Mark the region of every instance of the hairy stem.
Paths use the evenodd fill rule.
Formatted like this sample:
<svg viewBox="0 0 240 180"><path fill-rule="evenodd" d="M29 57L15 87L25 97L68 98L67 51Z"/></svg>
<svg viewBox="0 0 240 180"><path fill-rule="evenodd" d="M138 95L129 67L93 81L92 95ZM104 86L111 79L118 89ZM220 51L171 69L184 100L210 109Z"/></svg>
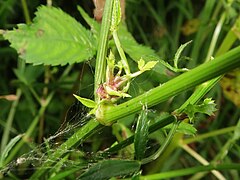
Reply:
<svg viewBox="0 0 240 180"><path fill-rule="evenodd" d="M137 97L119 105L110 108L106 111L102 112L101 117L96 117L101 119L108 123L116 120L138 111L141 110L142 104L146 104L151 107L157 104L165 101L171 97L176 95L184 91L194 87L208 80L216 77L240 66L240 46L223 55L218 57L213 61L208 62L201 65L195 68L188 72L184 73L160 86L153 89Z"/></svg>
<svg viewBox="0 0 240 180"><path fill-rule="evenodd" d="M105 79L104 80L106 69L106 58L108 46L107 47L108 43L109 29L110 29L111 21L108 20L111 19L112 13L113 4L113 0L106 0L106 2L104 10L103 18L101 26L100 36L99 40L97 56L96 61L95 76L94 89L95 101L99 101L100 100L96 92L97 92L99 85L103 83Z"/></svg>

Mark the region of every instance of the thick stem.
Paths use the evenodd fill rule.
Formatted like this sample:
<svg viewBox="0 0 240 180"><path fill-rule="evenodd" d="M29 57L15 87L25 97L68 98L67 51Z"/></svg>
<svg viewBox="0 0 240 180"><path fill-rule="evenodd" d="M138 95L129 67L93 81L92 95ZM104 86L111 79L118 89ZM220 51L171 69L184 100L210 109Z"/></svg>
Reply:
<svg viewBox="0 0 240 180"><path fill-rule="evenodd" d="M100 34L98 48L97 56L96 61L95 76L94 89L95 101L99 101L100 100L96 92L100 84L102 84L104 81L106 69L106 58L108 46L108 39L111 22L109 19L111 19L113 6L113 0L106 0L106 4L105 5L103 19L102 21Z"/></svg>
<svg viewBox="0 0 240 180"><path fill-rule="evenodd" d="M240 46L217 58L213 61L204 64L169 81L163 85L153 89L127 102L114 107L109 108L104 114L103 118L106 123L111 123L115 122L118 118L124 117L132 113L136 112L142 108L142 104L146 104L150 107L166 100L171 97L176 95L186 90L202 83L210 79L218 76L240 66ZM42 165L48 167L52 165L57 159L61 157L64 153L78 142L84 139L94 132L96 129L100 128L99 123L95 120L90 120L86 125L81 128L72 136L55 151L52 156L52 160L47 162ZM41 168L30 178L35 179L41 176L47 169Z"/></svg>
<svg viewBox="0 0 240 180"><path fill-rule="evenodd" d="M106 123L109 123L116 120L126 116L127 115L134 113L140 110L143 104L147 104L149 108L150 107L167 100L171 97L176 95L184 91L194 87L208 80L216 77L240 66L240 46L238 47L219 57L218 57L213 61L208 62L201 65L196 68L177 77L160 86L153 89L137 97L119 105L111 108L108 110L102 113L102 117Z"/></svg>

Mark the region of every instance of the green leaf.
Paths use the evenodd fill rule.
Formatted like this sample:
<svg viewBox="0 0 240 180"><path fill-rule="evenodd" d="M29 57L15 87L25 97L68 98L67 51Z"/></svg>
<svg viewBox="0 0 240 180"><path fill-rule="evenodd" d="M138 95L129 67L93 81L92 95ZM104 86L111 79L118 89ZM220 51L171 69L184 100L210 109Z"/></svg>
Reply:
<svg viewBox="0 0 240 180"><path fill-rule="evenodd" d="M11 42L11 46L17 50L21 58L25 60L28 63L38 64L55 65L63 65L68 63L71 64L78 62L82 62L91 58L95 55L96 51L96 43L90 31L86 29L79 23L73 18L61 10L57 8L51 7L41 6L36 13L36 16L33 21L32 25L20 24L18 25L18 29L11 30L4 33L4 37Z"/></svg>
<svg viewBox="0 0 240 180"><path fill-rule="evenodd" d="M186 43L181 45L178 49L174 57L174 61L173 59L174 63L174 67L178 69L178 62L180 58L180 56L182 52L186 47L188 45L193 41L190 41Z"/></svg>
<svg viewBox="0 0 240 180"><path fill-rule="evenodd" d="M0 161L0 167L2 167L4 161L8 155L8 154L16 143L22 138L23 134L21 134L17 136L12 139L11 140L4 149L2 153L1 152Z"/></svg>
<svg viewBox="0 0 240 180"><path fill-rule="evenodd" d="M73 96L85 106L89 108L95 108L97 105L97 103L92 100L85 98L83 98L77 95L73 94Z"/></svg>
<svg viewBox="0 0 240 180"><path fill-rule="evenodd" d="M149 121L147 117L147 110L143 109L140 114L138 120L136 129L134 138L135 156L137 160L139 160L143 159L145 154L148 138L149 131L148 133L149 125Z"/></svg>
<svg viewBox="0 0 240 180"><path fill-rule="evenodd" d="M181 122L178 127L177 132L179 132L183 133L187 135L196 135L197 129L191 124L185 122Z"/></svg>
<svg viewBox="0 0 240 180"><path fill-rule="evenodd" d="M136 161L124 160L106 160L96 164L91 167L84 173L78 178L81 180L94 180L109 179L113 177L120 176L124 176L132 174L137 172L140 168L140 162Z"/></svg>
<svg viewBox="0 0 240 180"><path fill-rule="evenodd" d="M179 125L177 129L177 133L178 132L188 135L192 135L192 136L196 135L197 129L191 124L187 123L183 121L179 124ZM164 129L171 129L172 125L170 124L166 126L165 125Z"/></svg>
<svg viewBox="0 0 240 180"><path fill-rule="evenodd" d="M196 113L202 113L206 114L210 116L210 115L214 115L213 114L217 109L215 108L216 104L214 102L211 98L206 98L202 104L198 105L189 104L184 111L188 116L191 122L195 116Z"/></svg>

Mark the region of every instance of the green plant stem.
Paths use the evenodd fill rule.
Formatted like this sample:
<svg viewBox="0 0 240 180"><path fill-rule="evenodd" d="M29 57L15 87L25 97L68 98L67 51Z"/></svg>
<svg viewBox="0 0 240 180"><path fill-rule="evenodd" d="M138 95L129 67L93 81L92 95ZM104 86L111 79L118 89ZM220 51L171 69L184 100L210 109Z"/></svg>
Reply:
<svg viewBox="0 0 240 180"><path fill-rule="evenodd" d="M36 127L39 121L39 119L44 113L46 109L46 108L51 100L53 96L53 93L51 93L48 97L45 102L41 107L39 110L38 114L37 115L34 119L26 132L23 137L17 144L11 152L7 158L4 163L5 164L9 163L12 159L18 152L22 146L25 142L28 142L31 137L31 135L34 131L34 130Z"/></svg>
<svg viewBox="0 0 240 180"><path fill-rule="evenodd" d="M105 79L106 65L106 58L108 46L108 41L109 31L111 23L110 18L111 20L113 5L113 0L106 0L103 16L101 27L97 54L95 72L94 93L95 97L95 101L97 102L100 100L97 94L96 93L99 86L99 85L103 83Z"/></svg>
<svg viewBox="0 0 240 180"><path fill-rule="evenodd" d="M6 126L5 126L1 142L1 151L2 153L7 144L8 143L10 131L12 124L15 114L17 106L19 102L19 100L21 96L22 92L20 88L18 88L16 92L17 100L16 100L12 103L10 111L8 115L7 121L6 122Z"/></svg>
<svg viewBox="0 0 240 180"><path fill-rule="evenodd" d="M209 32L209 30L208 23L211 18L212 11L216 8L216 2L215 0L210 0L212 1L206 1L203 9L201 13L199 18L201 23L201 24L197 32L193 45L193 49L192 49L190 57L194 59L195 60L190 62L190 67L195 67L197 63L200 59L199 58L200 49L202 48L202 44L203 44L206 38L205 33L206 35L206 31ZM219 6L219 2L217 5L218 6Z"/></svg>
<svg viewBox="0 0 240 180"><path fill-rule="evenodd" d="M118 51L121 58L121 60L123 65L124 71L125 69L126 75L127 75L131 74L127 59L123 50L121 46L120 39L119 41L118 35L116 30L115 29L112 33L113 35L114 41Z"/></svg>
<svg viewBox="0 0 240 180"><path fill-rule="evenodd" d="M200 84L210 79L218 76L228 71L240 66L240 47L238 47L219 57L218 57L213 61L211 61L200 66L173 79L161 86L153 89L135 98L117 106L109 108L104 114L104 119L112 123L119 119L119 118L124 117L132 113L136 112L142 108L142 104L146 104L150 107L166 100L171 97L176 95L183 91ZM43 164L43 167L49 167L55 162L70 148L78 142L83 140L95 131L100 128L99 123L95 120L91 120L81 128L55 151L52 156L52 161L48 161ZM47 169L41 168L30 178L35 179L41 176Z"/></svg>
<svg viewBox="0 0 240 180"><path fill-rule="evenodd" d="M45 66L44 79L44 84L46 85L43 89L41 100L41 103L45 101L48 94L48 86L47 86L49 83L51 74L50 73L50 68L49 66ZM45 120L44 114L43 114L40 119L39 124L38 142L39 143L43 142L42 141L43 136L44 132L44 118Z"/></svg>
<svg viewBox="0 0 240 180"><path fill-rule="evenodd" d="M238 163L233 163L231 164L225 164L213 165L201 166L197 166L192 168L188 168L177 170L170 171L166 172L161 172L163 173L149 175L145 176L141 176L140 179L141 180L155 180L171 178L184 176L194 174L200 172L215 170L227 170L234 169L239 171L240 169L240 167Z"/></svg>
<svg viewBox="0 0 240 180"><path fill-rule="evenodd" d="M161 16L159 16L152 6L150 2L151 1L145 0L144 1L144 2L146 6L147 9L149 10L153 17L156 21L159 27L166 27L164 28L168 27L164 24L163 19L161 19ZM170 35L169 32L170 31L166 29L166 35L171 45L175 44L173 43L173 39Z"/></svg>
<svg viewBox="0 0 240 180"><path fill-rule="evenodd" d="M33 95L39 104L41 105L42 101L41 103L41 98L40 97L32 86L28 84L25 85L28 86L28 87L30 91Z"/></svg>
<svg viewBox="0 0 240 180"><path fill-rule="evenodd" d="M217 25L213 34L213 35L210 45L207 56L206 57L205 62L209 61L210 60L212 55L213 55L214 50L216 46L217 41L222 28L226 18L226 13L223 13L221 16L221 17Z"/></svg>
<svg viewBox="0 0 240 180"><path fill-rule="evenodd" d="M239 140L239 135L235 135L238 134L239 134L240 124L240 119L234 129L234 133L231 133L232 138L228 138L228 140L220 150L218 153L211 162L211 164L217 164L217 163L222 161L227 155L229 151L229 150L236 141L238 138ZM193 177L192 175L191 179L201 179L208 174L206 173L208 172L200 172L198 173L196 173ZM227 132L222 133L225 134L227 134Z"/></svg>
<svg viewBox="0 0 240 180"><path fill-rule="evenodd" d="M26 0L21 0L22 5L25 19L26 23L26 24L30 24L31 23L31 19L29 14L29 10L28 9Z"/></svg>
<svg viewBox="0 0 240 180"><path fill-rule="evenodd" d="M170 115L161 120L153 124L149 127L149 132L150 134L158 130L159 129L163 128L165 126L174 122L175 118L174 116ZM134 139L134 135L128 138L123 141L120 142L116 145L106 150L104 153L113 153L131 144L132 142L133 144Z"/></svg>
<svg viewBox="0 0 240 180"><path fill-rule="evenodd" d="M216 53L216 56L218 56L228 51L237 39L238 38L234 31L236 30L239 31L239 27L237 27L240 22L240 17L238 17L238 18L233 26L224 39L222 43Z"/></svg>
<svg viewBox="0 0 240 180"><path fill-rule="evenodd" d="M240 139L240 134L239 136L240 128L240 117L238 121L238 122L235 128L234 133L233 133L231 138L229 138L227 142L225 144L221 149L217 155L215 157L213 161L213 163L216 162L220 161L218 160L223 160L225 156L227 156L228 153L227 153L234 143L239 139Z"/></svg>
<svg viewBox="0 0 240 180"><path fill-rule="evenodd" d="M157 159L159 157L169 144L173 137L176 132L177 129L179 125L180 121L178 121L176 120L173 124L170 131L167 136L164 142L158 150L152 155L142 160L142 164L146 164Z"/></svg>
<svg viewBox="0 0 240 180"><path fill-rule="evenodd" d="M24 137L30 137L32 133L36 127L37 124L41 115L44 113L46 108L50 102L52 98L55 93L56 92L51 92L46 99L44 103L43 101L41 104L41 107L39 111L37 116L35 117L25 134ZM5 164L6 164L12 160L12 159L16 154L20 148L21 148L25 141L22 139L23 140L19 141L11 151L9 155L4 163ZM62 78L63 78L70 72L73 65L72 66L68 66L63 73L59 79L60 82ZM25 139L26 141L26 138Z"/></svg>
<svg viewBox="0 0 240 180"><path fill-rule="evenodd" d="M175 110L174 114L181 114L188 104L194 104L196 103L205 96L207 92L209 92L216 83L220 80L222 76L219 76L198 86L192 95L184 102L179 109ZM225 53L231 48L232 44L236 41L237 37L236 36L233 32L234 31L230 30L224 39L220 47L216 53L216 56L218 56ZM167 150L166 149L167 153L159 161L158 165L155 164L151 171L154 171L155 167L159 167L164 161L164 157L166 159L171 153L172 151L178 147L173 143L171 143ZM183 137L183 135L179 135L174 137L173 142L175 142L179 143ZM240 18L234 23L236 24L232 27L235 27L237 25ZM193 139L196 138L195 136Z"/></svg>
<svg viewBox="0 0 240 180"><path fill-rule="evenodd" d="M10 131L15 114L17 106L18 106L19 100L22 94L22 91L19 87L16 91L17 100L12 103L11 107L7 120L6 126L4 130L3 137L2 135L1 148L1 152L3 152L3 150L6 146L8 142ZM27 6L26 0L21 0L22 5L25 18L26 24L30 24L31 22L30 16L29 13ZM19 59L18 64L18 68L23 72L25 68L25 62L23 60Z"/></svg>
<svg viewBox="0 0 240 180"><path fill-rule="evenodd" d="M81 140L83 140L86 138L95 131L101 127L99 123L95 120L92 119L84 126L79 130L65 142L53 153L52 154L50 158L52 159L44 162L42 166L43 167L48 167L50 168L54 163L58 161L60 157L64 155L67 151L69 149ZM47 169L45 168L39 168L31 177L30 179L34 180L39 178Z"/></svg>
<svg viewBox="0 0 240 180"><path fill-rule="evenodd" d="M201 65L195 68L190 71L186 72L160 86L153 89L135 98L128 101L117 106L112 107L105 111L103 111L99 118L103 120L108 124L127 115L134 113L141 110L142 104L146 104L151 107L157 104L165 101L171 97L176 95L184 91L194 87L208 80L216 77L240 66L240 46L223 55L218 57L213 61L208 62Z"/></svg>
<svg viewBox="0 0 240 180"><path fill-rule="evenodd" d="M138 20L137 19L135 15L132 16L132 20L134 24L134 25L137 29L138 30L141 37L145 45L150 46L149 40L147 38L146 34L145 34L143 29L140 25Z"/></svg>
<svg viewBox="0 0 240 180"><path fill-rule="evenodd" d="M184 146L181 146L184 150L197 160L199 162L203 165L209 165L209 162L206 160L200 155L195 151L190 148L190 147L186 145L182 145ZM211 170L212 174L214 174L215 175L217 179L225 179L225 178L220 172L215 170Z"/></svg>
<svg viewBox="0 0 240 180"><path fill-rule="evenodd" d="M235 130L236 126L231 126L233 127L229 127L221 129L220 129L213 131L211 131L211 132L196 136L197 137L188 138L183 140L183 144L189 144L195 142L200 141L207 138L213 137L224 134L231 132Z"/></svg>

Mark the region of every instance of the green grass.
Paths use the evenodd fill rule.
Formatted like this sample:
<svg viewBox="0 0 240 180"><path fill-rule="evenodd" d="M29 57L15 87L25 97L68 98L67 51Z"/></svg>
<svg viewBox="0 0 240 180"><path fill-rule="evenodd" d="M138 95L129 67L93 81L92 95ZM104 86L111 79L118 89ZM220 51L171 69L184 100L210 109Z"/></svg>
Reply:
<svg viewBox="0 0 240 180"><path fill-rule="evenodd" d="M54 1L52 6L61 8L64 12L50 7L39 7L41 2L11 1L0 2L0 57L1 61L0 72L0 135L1 141L0 178L21 179L109 179L114 177L124 179L164 179L173 178L184 179L188 178L205 179L239 179L240 161L239 151L240 113L239 107L226 97L223 92L229 85L219 83L224 74L240 66L240 51L238 34L240 30L238 13L240 8L239 2L211 1L166 1L130 0L126 1L126 17L122 24L118 24L119 12L114 0L107 0L101 25L92 19L94 6L90 1L72 2L67 4L60 1ZM113 91L111 81L113 77L122 78L123 84ZM231 87L239 87L238 69L232 73L234 80ZM109 96L105 99L99 92L99 84L104 84L102 91ZM74 100L73 93L88 99ZM10 31L20 23L26 24L17 27L22 30ZM148 71L144 70L142 58L149 67ZM63 12L69 13L79 21L77 22ZM134 77L136 72L142 75ZM109 56L110 49L114 56ZM239 98L237 93L232 97ZM88 105L92 108L87 108L83 104ZM158 61L155 67L153 61ZM112 63L111 58L118 64ZM23 14L25 19L21 19Z"/></svg>

